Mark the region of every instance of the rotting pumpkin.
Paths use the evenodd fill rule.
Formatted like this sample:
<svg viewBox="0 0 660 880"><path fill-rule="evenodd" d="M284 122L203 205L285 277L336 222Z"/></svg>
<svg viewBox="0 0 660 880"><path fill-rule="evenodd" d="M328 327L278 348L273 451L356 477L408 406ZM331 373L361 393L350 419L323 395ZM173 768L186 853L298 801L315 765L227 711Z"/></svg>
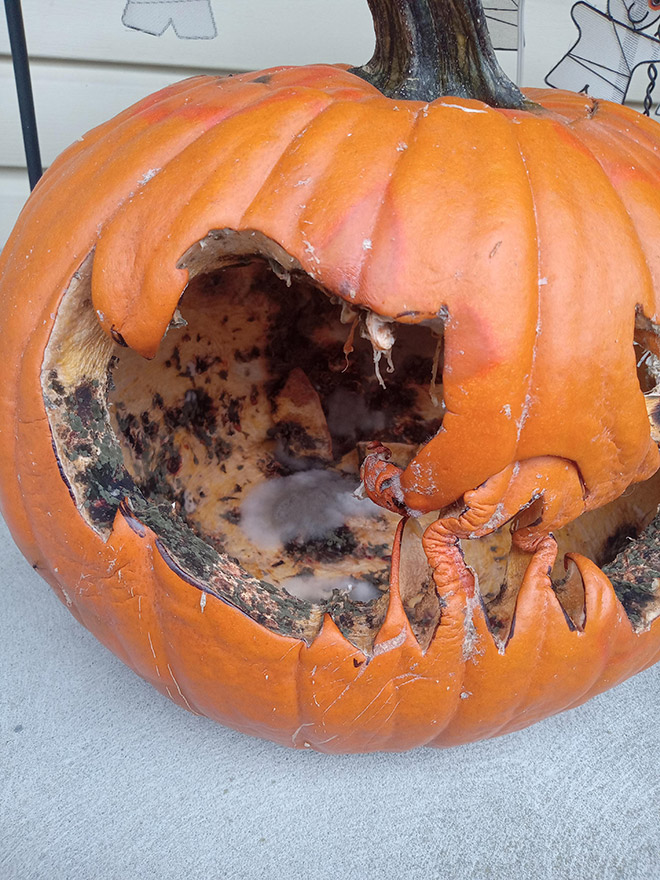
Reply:
<svg viewBox="0 0 660 880"><path fill-rule="evenodd" d="M85 136L57 159L31 196L2 255L0 337L5 355L0 424L2 511L21 549L79 620L133 669L178 704L246 732L292 746L342 753L452 745L512 731L574 705L634 674L660 658L660 480L653 393L659 373L660 217L660 127L631 110L565 92L519 91L501 73L489 43L479 0L369 0L376 26L376 54L364 68L309 66L228 77L199 76L156 93ZM352 497L361 476L366 501Z"/></svg>

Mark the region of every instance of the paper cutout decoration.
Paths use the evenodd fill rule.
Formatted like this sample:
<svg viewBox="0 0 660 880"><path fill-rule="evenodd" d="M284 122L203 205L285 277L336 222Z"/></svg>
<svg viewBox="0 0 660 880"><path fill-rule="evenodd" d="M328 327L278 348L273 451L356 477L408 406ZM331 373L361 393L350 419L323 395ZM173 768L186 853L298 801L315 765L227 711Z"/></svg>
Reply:
<svg viewBox="0 0 660 880"><path fill-rule="evenodd" d="M625 102L632 77L636 67L660 61L660 39L657 32L660 22L660 0L609 0L606 13L584 2L577 2L570 12L579 32L578 41L544 79L552 87L587 93L592 97L621 103Z"/></svg>
<svg viewBox="0 0 660 880"><path fill-rule="evenodd" d="M522 8L523 0L483 0L483 5L488 21L489 30L494 48L498 50L508 50L515 51L519 49L519 29L521 25Z"/></svg>
<svg viewBox="0 0 660 880"><path fill-rule="evenodd" d="M157 36L162 35L171 25L179 38L188 39L211 39L218 36L210 0L128 0L121 21L126 27ZM517 50L519 46L519 32L521 9L523 0L484 0L483 4L489 23L489 27L495 48L505 50Z"/></svg>
<svg viewBox="0 0 660 880"><path fill-rule="evenodd" d="M121 21L126 27L160 37L171 25L179 39L212 39L218 36L210 0L128 0Z"/></svg>

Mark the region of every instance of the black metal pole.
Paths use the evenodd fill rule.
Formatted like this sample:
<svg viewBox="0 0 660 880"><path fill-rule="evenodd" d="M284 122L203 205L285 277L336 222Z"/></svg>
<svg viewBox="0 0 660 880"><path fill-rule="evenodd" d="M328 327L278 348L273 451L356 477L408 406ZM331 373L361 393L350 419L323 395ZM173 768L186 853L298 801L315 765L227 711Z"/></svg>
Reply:
<svg viewBox="0 0 660 880"><path fill-rule="evenodd" d="M39 144L29 64L21 5L21 0L5 0L5 7L20 114L22 130L30 186L32 190L43 173Z"/></svg>

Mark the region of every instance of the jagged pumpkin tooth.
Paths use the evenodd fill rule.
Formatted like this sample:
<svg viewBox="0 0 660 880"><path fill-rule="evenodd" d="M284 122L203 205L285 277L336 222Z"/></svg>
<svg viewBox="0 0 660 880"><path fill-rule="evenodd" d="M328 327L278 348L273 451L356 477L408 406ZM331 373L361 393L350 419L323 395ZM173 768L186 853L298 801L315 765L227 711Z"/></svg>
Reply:
<svg viewBox="0 0 660 880"><path fill-rule="evenodd" d="M551 539L539 550L530 563L518 597L513 623L506 644L493 636L480 595L474 596L466 603L465 642L463 657L461 701L452 724L431 744L442 747L503 733L512 719L526 719L539 703L543 706L540 717L553 711L542 701L550 696L530 688L547 626L555 628L560 618L564 629L568 629L564 616L549 585L547 574L547 557L557 551ZM532 722L522 721L523 726Z"/></svg>
<svg viewBox="0 0 660 880"><path fill-rule="evenodd" d="M404 646L419 649L418 643L413 633L403 605L400 588L401 548L407 520L402 519L397 529L394 540L392 550L389 597L388 606L385 618L374 641L373 650L373 657Z"/></svg>
<svg viewBox="0 0 660 880"><path fill-rule="evenodd" d="M584 698L584 692L602 669L602 655L593 644L587 645L582 634L571 628L552 588L548 574L548 559L557 552L553 539L549 538L531 559L518 596L513 623L507 644L496 644L490 634L483 609L475 609L473 616L475 636L473 653L465 667L464 697L454 724L445 734L439 745L456 744L463 741L467 730L472 738L501 734L523 727L570 706Z"/></svg>
<svg viewBox="0 0 660 880"><path fill-rule="evenodd" d="M532 564L521 589L516 609L513 634L505 653L520 664L525 656L529 664L526 679L527 706L523 715L504 725L501 732L509 732L552 714L577 705L614 683L609 677L610 672L616 673L616 664L610 665L614 657L621 650L630 660L631 640L636 638L607 578L596 566L574 554L570 554L580 570L585 586L585 624L582 633L571 626L552 588L545 567ZM618 681L633 673L633 669L629 668ZM602 682L605 676L610 685Z"/></svg>
<svg viewBox="0 0 660 880"><path fill-rule="evenodd" d="M105 588L112 597L111 633L118 634L129 663L144 678L162 693L181 705L186 705L177 693L168 670L168 662L165 638L158 614L158 578L154 566L154 544L156 537L150 530L135 518L126 506L120 506L116 514L108 544L114 553L118 564L111 573L111 582Z"/></svg>
<svg viewBox="0 0 660 880"><path fill-rule="evenodd" d="M298 747L312 746L319 751L359 751L362 733L351 725L349 719L362 710L362 689L356 685L366 672L368 659L363 653L348 643L329 614L325 614L320 632L311 644L303 648L300 654L300 666L297 677L300 710L299 723L292 736L291 744Z"/></svg>
<svg viewBox="0 0 660 880"><path fill-rule="evenodd" d="M429 745L439 748L454 746L496 735L501 717L507 713L506 670L503 666L503 659L492 636L483 605L478 595L467 596L451 595L443 612L443 623L426 655L434 657L448 670L448 678L457 690L457 697L452 714L438 730Z"/></svg>
<svg viewBox="0 0 660 880"><path fill-rule="evenodd" d="M208 592L182 578L171 558L154 547L153 564L157 592L156 613L158 624L164 633L172 677L176 677L175 685L199 712L229 726L244 725L247 732L260 737L268 736L285 745L290 745L291 728L298 715L297 677L303 642L272 633L264 640L260 638L260 627L250 617Z"/></svg>
<svg viewBox="0 0 660 880"><path fill-rule="evenodd" d="M416 643L398 645L369 658L348 647L332 619L327 615L321 632L313 644L302 652L299 685L301 704L305 708L295 746L308 744L321 751L367 752L372 750L377 741L381 750L400 751L429 743L437 731L444 729L455 714L459 693L456 676L448 663L449 651L430 651L422 655ZM460 641L452 652L460 657Z"/></svg>
<svg viewBox="0 0 660 880"><path fill-rule="evenodd" d="M591 642L594 651L602 652L603 660L599 677L591 687L588 697L614 686L660 660L660 618L656 618L647 626L635 631L606 574L590 560L579 554L570 554L579 569L585 585L585 634Z"/></svg>
<svg viewBox="0 0 660 880"><path fill-rule="evenodd" d="M552 713L560 711L573 703L576 696L584 693L600 670L602 658L598 649L573 627L559 601L550 581L548 561L544 557L543 548L535 556L524 579L517 602L511 636L506 647L506 655L519 665L526 657L528 666L521 691L528 696L528 707L524 714L526 724ZM519 725L517 720L504 726L504 730L514 729Z"/></svg>

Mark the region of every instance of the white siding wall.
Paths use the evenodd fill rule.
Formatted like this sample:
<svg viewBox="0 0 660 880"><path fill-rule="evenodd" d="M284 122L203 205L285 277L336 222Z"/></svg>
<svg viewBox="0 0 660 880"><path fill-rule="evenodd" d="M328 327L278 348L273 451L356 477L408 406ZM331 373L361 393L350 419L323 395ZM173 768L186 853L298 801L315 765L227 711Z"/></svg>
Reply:
<svg viewBox="0 0 660 880"><path fill-rule="evenodd" d="M84 132L149 93L177 79L202 71L218 72L257 69L284 63L299 64L315 61L362 63L372 54L373 38L366 0L211 0L219 36L211 40L181 40L169 29L159 38L126 28L120 20L127 0L22 0L43 158L46 165L63 149ZM28 192L19 119L5 20L0 12L0 244L4 241ZM526 85L543 85L543 77L576 40L577 32L569 13L574 0L526 0L523 78ZM516 75L515 53L502 53L502 62L509 73ZM646 82L644 70L636 78L634 98L640 99ZM604 9L607 0L591 0Z"/></svg>

